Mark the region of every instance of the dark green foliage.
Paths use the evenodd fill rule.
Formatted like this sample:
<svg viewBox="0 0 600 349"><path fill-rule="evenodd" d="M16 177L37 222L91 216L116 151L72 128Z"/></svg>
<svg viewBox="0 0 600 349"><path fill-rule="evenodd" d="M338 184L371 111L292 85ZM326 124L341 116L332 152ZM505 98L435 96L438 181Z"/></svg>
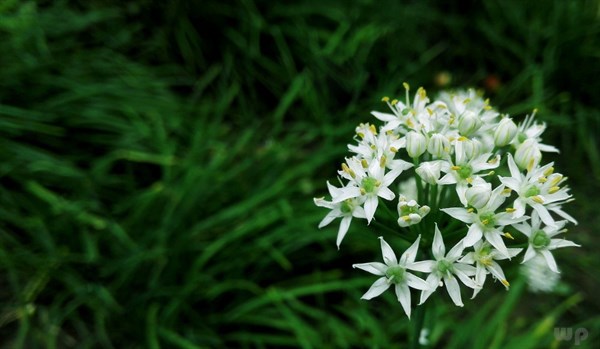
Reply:
<svg viewBox="0 0 600 349"><path fill-rule="evenodd" d="M436 78L441 71L452 74L451 87L484 87L493 104L519 119L534 108L549 126L545 139L563 150L556 164L569 177L577 201L567 210L581 221L569 237L585 247L558 255L564 282L554 295L530 296L519 277L510 292L488 288L461 310L449 305L443 294L431 297L437 308L424 321L434 328L430 339L440 348L546 348L554 342L553 327L586 327L591 335L580 347L590 347L600 340L597 251L599 155L600 26L596 1L448 1L298 1L287 4L269 1L1 1L0 5L0 348L130 348L399 347L408 340L409 324L392 293L367 303L359 299L374 279L351 268L351 264L379 259L377 240L360 223L353 226L339 253L335 247L336 224L319 231L316 225L326 213L312 204L312 197L325 195L325 180L332 180L357 122L372 121L368 111L386 109L378 103L381 96L401 94L403 81L437 90Z"/></svg>

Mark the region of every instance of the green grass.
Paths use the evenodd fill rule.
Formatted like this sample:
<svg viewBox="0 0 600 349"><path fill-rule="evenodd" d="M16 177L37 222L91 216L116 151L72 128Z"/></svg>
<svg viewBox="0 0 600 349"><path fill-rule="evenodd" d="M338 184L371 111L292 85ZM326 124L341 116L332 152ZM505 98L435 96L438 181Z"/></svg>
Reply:
<svg viewBox="0 0 600 349"><path fill-rule="evenodd" d="M600 303L595 293L599 284L596 229L600 224L595 194L600 190L600 105L597 100L600 89L600 9L595 1L488 1L484 2L388 1L297 1L286 5L264 1L177 1L162 3L140 0L123 5L118 1L5 1L0 4L0 215L0 348L255 348L278 347L325 348L363 347L368 348L405 347L411 326L391 293L369 302L358 299L374 280L350 265L379 257L372 230L354 224L340 251L335 248L336 227L316 229L325 212L312 204L312 197L325 195L325 181L333 178L357 123L372 120L368 112L381 109L380 96L400 94L404 81L436 91L435 77L442 71L452 74L451 87L485 87L492 104L520 119L534 108L549 126L545 139L563 151L553 159L570 180L576 200L569 210L581 223L569 233L583 248L557 255L564 279L553 294L531 295L518 277L510 291L487 289L462 309L451 306L445 294L431 296L436 307L424 320L431 329L432 348L559 348L573 344L554 341L553 327L587 328L590 336L578 347L591 349L600 339ZM500 87L485 85L490 75L498 77Z"/></svg>

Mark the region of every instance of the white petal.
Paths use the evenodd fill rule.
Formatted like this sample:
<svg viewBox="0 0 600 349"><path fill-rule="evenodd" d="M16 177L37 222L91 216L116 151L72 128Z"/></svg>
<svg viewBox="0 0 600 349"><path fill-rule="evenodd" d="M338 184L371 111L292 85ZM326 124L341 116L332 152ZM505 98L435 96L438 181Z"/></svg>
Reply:
<svg viewBox="0 0 600 349"><path fill-rule="evenodd" d="M406 265L406 269L417 271L425 273L431 273L435 268L437 264L435 261L431 260L427 260L425 261L421 261L413 263L407 263Z"/></svg>
<svg viewBox="0 0 600 349"><path fill-rule="evenodd" d="M359 206L355 206L353 211L351 215L355 217L358 218L366 219L366 214L363 207Z"/></svg>
<svg viewBox="0 0 600 349"><path fill-rule="evenodd" d="M427 290L423 290L421 294L420 299L419 305L424 303L429 297L437 288L439 286L440 278L436 274L432 273L427 277L426 281L428 284L430 288Z"/></svg>
<svg viewBox="0 0 600 349"><path fill-rule="evenodd" d="M402 255L400 259L400 265L405 265L408 263L412 263L415 261L419 246L421 235L419 235L417 239Z"/></svg>
<svg viewBox="0 0 600 349"><path fill-rule="evenodd" d="M579 247L581 246L571 241L562 239L552 239L550 244L548 247L549 250L566 247Z"/></svg>
<svg viewBox="0 0 600 349"><path fill-rule="evenodd" d="M364 270L370 273L378 276L382 276L386 274L385 273L388 267L384 264L379 262L370 262L372 263L353 264L352 267Z"/></svg>
<svg viewBox="0 0 600 349"><path fill-rule="evenodd" d="M515 191L518 192L520 188L520 182L516 178L508 177L503 177L499 176L499 178L502 184Z"/></svg>
<svg viewBox="0 0 600 349"><path fill-rule="evenodd" d="M452 248L447 254L446 256L448 259L455 260L459 258L462 254L463 251L465 247L464 248L463 240L461 240L454 246Z"/></svg>
<svg viewBox="0 0 600 349"><path fill-rule="evenodd" d="M506 278L504 274L502 269L499 264L493 261L492 260L492 265L488 266L488 270L493 274L495 278L502 282L506 289L508 289L508 287L506 283L505 285Z"/></svg>
<svg viewBox="0 0 600 349"><path fill-rule="evenodd" d="M445 247L441 233L436 222L435 227L435 232L434 239L432 245L432 251L434 256L436 260L438 260L444 257L445 253Z"/></svg>
<svg viewBox="0 0 600 349"><path fill-rule="evenodd" d="M508 248L508 256L505 256L499 253L495 254L494 255L493 259L498 260L503 260L508 258L512 258L519 254L523 249L521 248Z"/></svg>
<svg viewBox="0 0 600 349"><path fill-rule="evenodd" d="M540 251L543 256L545 259L549 267L552 271L556 273L560 273L558 269L557 265L553 256L551 252L545 249Z"/></svg>
<svg viewBox="0 0 600 349"><path fill-rule="evenodd" d="M410 319L411 311L411 296L410 291L408 285L404 283L400 283L395 285L395 289L398 301L401 303L402 307L404 310L409 319Z"/></svg>
<svg viewBox="0 0 600 349"><path fill-rule="evenodd" d="M334 210L330 212L321 220L321 221L318 226L318 228L322 228L328 225L335 219L341 216L342 215L340 211L338 210Z"/></svg>
<svg viewBox="0 0 600 349"><path fill-rule="evenodd" d="M455 178L451 173L448 173L445 175L436 182L441 185L446 185L458 183L457 182Z"/></svg>
<svg viewBox="0 0 600 349"><path fill-rule="evenodd" d="M504 242L499 234L495 232L486 232L488 233L484 233L484 235L487 241L498 250L498 252L507 257L508 259L510 256L506 246Z"/></svg>
<svg viewBox="0 0 600 349"><path fill-rule="evenodd" d="M344 216L346 217L342 218L338 232L336 243L339 250L339 248L343 239L348 231L349 228L352 220L352 216Z"/></svg>
<svg viewBox="0 0 600 349"><path fill-rule="evenodd" d="M513 204L513 208L516 210L513 213L512 217L514 218L518 218L522 217L525 213L525 204L521 198L517 198L514 202Z"/></svg>
<svg viewBox="0 0 600 349"><path fill-rule="evenodd" d="M543 205L536 203L531 205L535 211L539 214L540 219L548 226L552 227L556 227L556 224L554 220L551 216L548 211Z"/></svg>
<svg viewBox="0 0 600 349"><path fill-rule="evenodd" d="M508 153L508 163L510 172L512 177L516 179L520 179L521 177L521 173L512 156L512 154ZM514 189L512 190L516 190L518 189Z"/></svg>
<svg viewBox="0 0 600 349"><path fill-rule="evenodd" d="M395 195L389 188L385 187L380 187L377 193L378 196L389 201L393 200L395 197Z"/></svg>
<svg viewBox="0 0 600 349"><path fill-rule="evenodd" d="M455 277L449 276L450 277L446 276L444 278L444 282L448 293L453 301L457 306L463 307L464 305L462 302L461 298L460 289L459 285Z"/></svg>
<svg viewBox="0 0 600 349"><path fill-rule="evenodd" d="M457 195L458 196L460 201L463 206L468 206L467 200L466 197L466 191L468 187L466 184L467 183L457 183L456 187L456 191Z"/></svg>
<svg viewBox="0 0 600 349"><path fill-rule="evenodd" d="M396 116L392 114L384 113L376 111L372 111L371 114L378 119L385 122L389 122L392 121L397 120L397 117Z"/></svg>
<svg viewBox="0 0 600 349"><path fill-rule="evenodd" d="M362 299L370 300L371 299L378 296L388 289L391 286L388 282L386 277L381 277L374 282L370 288L361 298Z"/></svg>
<svg viewBox="0 0 600 349"><path fill-rule="evenodd" d="M431 285L430 285L424 280L410 273L406 273L406 279L408 286L415 289L422 290L427 290L431 288Z"/></svg>
<svg viewBox="0 0 600 349"><path fill-rule="evenodd" d="M456 208L445 208L440 210L442 211L454 218L459 220L465 223L473 223L473 214L468 212L465 208L458 207Z"/></svg>
<svg viewBox="0 0 600 349"><path fill-rule="evenodd" d="M364 208L366 217L369 223L373 218L378 205L378 198L377 196L369 195L366 199L365 203L364 204Z"/></svg>
<svg viewBox="0 0 600 349"><path fill-rule="evenodd" d="M390 266L394 266L398 264L398 261L396 256L393 250L389 245L383 238L384 237L379 237L382 251L383 259L386 265Z"/></svg>
<svg viewBox="0 0 600 349"><path fill-rule="evenodd" d="M530 245L527 249L524 256L523 260L521 263L521 264L525 263L530 260L536 256L536 253L533 247Z"/></svg>
<svg viewBox="0 0 600 349"><path fill-rule="evenodd" d="M480 241L483 235L483 232L481 228L478 224L472 224L469 228L468 232L466 236L463 240L463 245L464 243L465 247L469 247L473 246L476 242Z"/></svg>
<svg viewBox="0 0 600 349"><path fill-rule="evenodd" d="M332 202L336 203L341 202L348 199L361 196L360 188L352 186L341 188L338 196L332 198Z"/></svg>

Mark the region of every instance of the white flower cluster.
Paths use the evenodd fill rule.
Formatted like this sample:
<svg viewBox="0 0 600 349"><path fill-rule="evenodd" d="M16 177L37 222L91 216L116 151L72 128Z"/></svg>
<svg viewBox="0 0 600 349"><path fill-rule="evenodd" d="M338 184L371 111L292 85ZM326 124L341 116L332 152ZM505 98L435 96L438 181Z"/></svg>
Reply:
<svg viewBox="0 0 600 349"><path fill-rule="evenodd" d="M411 287L421 291L420 305L440 286L445 286L453 302L459 306L463 305L458 281L473 290L473 298L481 290L489 273L508 289L509 285L499 261L510 260L525 250L522 263L543 261L552 272L559 273L552 250L577 244L555 236L566 231L565 226L568 222L576 224L576 220L562 210L562 205L572 200L568 187L563 185L566 178L554 170L553 163L542 164L542 152L559 152L555 147L540 142L546 124L535 122L535 111L518 126L508 115L501 115L490 106L488 101L472 90L440 94L437 100L431 102L423 88L418 89L411 104L408 84L404 84L406 91L406 102L384 98L392 113L371 112L383 125L361 124L356 128L356 143L348 146L351 156L346 158L339 172L341 188L327 183L331 200L315 199L315 204L331 210L318 226L322 227L341 217L337 240L338 249L349 228L353 218L365 219L369 225L375 221L378 228L390 232L412 244L399 259L386 241L380 237L384 263L375 262L353 265L380 277L364 295L365 300L379 295L393 284L399 301L409 318L411 311ZM408 178L413 181L413 187L396 183ZM446 254L445 240L452 246ZM391 204L397 195L398 205ZM395 214L390 207L398 207Z"/></svg>

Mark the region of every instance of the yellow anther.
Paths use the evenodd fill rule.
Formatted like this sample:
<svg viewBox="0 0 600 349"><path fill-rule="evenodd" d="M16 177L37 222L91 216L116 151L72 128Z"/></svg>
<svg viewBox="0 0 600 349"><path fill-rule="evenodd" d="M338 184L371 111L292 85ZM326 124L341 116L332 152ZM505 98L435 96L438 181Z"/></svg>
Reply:
<svg viewBox="0 0 600 349"><path fill-rule="evenodd" d="M563 176L559 174L560 175L555 176L552 180L550 184L552 186L556 186L563 178Z"/></svg>
<svg viewBox="0 0 600 349"><path fill-rule="evenodd" d="M505 232L503 235L508 238L512 240L514 240L514 238L509 232Z"/></svg>
<svg viewBox="0 0 600 349"><path fill-rule="evenodd" d="M426 91L423 87L419 87L418 91L417 92L419 95L421 99L425 99L426 97Z"/></svg>
<svg viewBox="0 0 600 349"><path fill-rule="evenodd" d="M342 170L348 174L353 178L355 178L356 175L355 175L354 171L349 168L346 163L343 163L342 166Z"/></svg>
<svg viewBox="0 0 600 349"><path fill-rule="evenodd" d="M484 104L486 105L489 105L490 101L489 98L487 98L484 100Z"/></svg>
<svg viewBox="0 0 600 349"><path fill-rule="evenodd" d="M368 168L368 161L367 163L366 159L362 159L361 162L361 164L363 168Z"/></svg>
<svg viewBox="0 0 600 349"><path fill-rule="evenodd" d="M372 150L376 150L377 148L375 144L371 144L370 147Z"/></svg>
<svg viewBox="0 0 600 349"><path fill-rule="evenodd" d="M464 136L460 136L459 138L458 136L458 140L462 142L468 140L468 138Z"/></svg>
<svg viewBox="0 0 600 349"><path fill-rule="evenodd" d="M539 111L538 110L536 107L534 110L533 108L533 113L531 114L535 114Z"/></svg>
<svg viewBox="0 0 600 349"><path fill-rule="evenodd" d="M455 121L455 117L453 116L449 118L448 124L452 125Z"/></svg>
<svg viewBox="0 0 600 349"><path fill-rule="evenodd" d="M497 163L498 159L497 157L493 158L488 161L488 164L492 164L492 165L496 163Z"/></svg>
<svg viewBox="0 0 600 349"><path fill-rule="evenodd" d="M434 115L433 114L433 111L429 108L426 108L426 109L430 116Z"/></svg>
<svg viewBox="0 0 600 349"><path fill-rule="evenodd" d="M466 181L468 184L472 184L473 180L473 179L472 177L468 177L467 179L466 177Z"/></svg>
<svg viewBox="0 0 600 349"><path fill-rule="evenodd" d="M509 287L510 285L510 284L507 280L503 279L502 281L501 279L501 282L504 286Z"/></svg>
<svg viewBox="0 0 600 349"><path fill-rule="evenodd" d="M469 208L468 207L467 212L470 213L474 212L474 208Z"/></svg>
<svg viewBox="0 0 600 349"><path fill-rule="evenodd" d="M506 195L510 195L512 191L510 188L506 188L502 190L501 194Z"/></svg>
<svg viewBox="0 0 600 349"><path fill-rule="evenodd" d="M449 153L450 152L450 148L448 147L444 147L443 150L447 153Z"/></svg>
<svg viewBox="0 0 600 349"><path fill-rule="evenodd" d="M544 175L547 176L551 175L554 171L554 169L555 168L552 167L548 168L545 172L544 170Z"/></svg>
<svg viewBox="0 0 600 349"><path fill-rule="evenodd" d="M450 169L456 171L460 170L460 166L453 165L455 166L450 167Z"/></svg>
<svg viewBox="0 0 600 349"><path fill-rule="evenodd" d="M491 171L487 173L487 176L491 176L495 174L495 171L491 170Z"/></svg>
<svg viewBox="0 0 600 349"><path fill-rule="evenodd" d="M409 222L411 220L409 215L404 215L406 216L403 216L400 218L406 222Z"/></svg>
<svg viewBox="0 0 600 349"><path fill-rule="evenodd" d="M385 155L382 155L380 159L380 167L383 168L386 166L387 159Z"/></svg>
<svg viewBox="0 0 600 349"><path fill-rule="evenodd" d="M382 183L380 182L382 181L376 181L375 184L376 187L380 187Z"/></svg>
<svg viewBox="0 0 600 349"><path fill-rule="evenodd" d="M371 124L369 127L370 131L374 134L377 135L377 131L375 126Z"/></svg>
<svg viewBox="0 0 600 349"><path fill-rule="evenodd" d="M391 99L387 96L384 96L381 100L383 102L387 102Z"/></svg>
<svg viewBox="0 0 600 349"><path fill-rule="evenodd" d="M390 147L390 151L394 153L397 153L398 151L399 150L394 147Z"/></svg>
<svg viewBox="0 0 600 349"><path fill-rule="evenodd" d="M391 102L391 105L396 105L399 101L397 99L393 99Z"/></svg>
<svg viewBox="0 0 600 349"><path fill-rule="evenodd" d="M472 101L470 100L472 99L468 98L464 100L463 103L466 104L470 103Z"/></svg>
<svg viewBox="0 0 600 349"><path fill-rule="evenodd" d="M530 172L531 172L535 164L535 161L532 157L529 162L527 166L527 171Z"/></svg>
<svg viewBox="0 0 600 349"><path fill-rule="evenodd" d="M505 211L508 213L512 213L516 211L516 209L514 208L508 207L510 208L506 208Z"/></svg>
<svg viewBox="0 0 600 349"><path fill-rule="evenodd" d="M406 122L407 126L411 127L409 128L414 128L414 124L411 119L407 119Z"/></svg>
<svg viewBox="0 0 600 349"><path fill-rule="evenodd" d="M556 186L554 186L550 188L548 192L550 193L548 194L553 194L560 190L560 187Z"/></svg>
<svg viewBox="0 0 600 349"><path fill-rule="evenodd" d="M492 107L488 105L484 105L483 108L483 110L492 110Z"/></svg>
<svg viewBox="0 0 600 349"><path fill-rule="evenodd" d="M485 219L480 222L484 225L485 225L489 224L489 220L487 219Z"/></svg>
<svg viewBox="0 0 600 349"><path fill-rule="evenodd" d="M360 191L361 195L366 195L366 192L364 188L360 188Z"/></svg>
<svg viewBox="0 0 600 349"><path fill-rule="evenodd" d="M487 266L491 266L492 264L492 260L493 262L492 258L489 258L489 256L487 257L485 257L480 260L481 263Z"/></svg>
<svg viewBox="0 0 600 349"><path fill-rule="evenodd" d="M534 196L533 195L532 200L535 201L536 203L543 204L544 202L544 201L542 197L538 195Z"/></svg>
<svg viewBox="0 0 600 349"><path fill-rule="evenodd" d="M410 87L408 83L404 82L403 81L403 86L407 91L410 90Z"/></svg>
<svg viewBox="0 0 600 349"><path fill-rule="evenodd" d="M547 177L543 176L541 176L538 178L538 182L541 183L545 183L547 181Z"/></svg>
<svg viewBox="0 0 600 349"><path fill-rule="evenodd" d="M449 142L452 142L456 139L455 138L451 136L449 137L448 138Z"/></svg>

